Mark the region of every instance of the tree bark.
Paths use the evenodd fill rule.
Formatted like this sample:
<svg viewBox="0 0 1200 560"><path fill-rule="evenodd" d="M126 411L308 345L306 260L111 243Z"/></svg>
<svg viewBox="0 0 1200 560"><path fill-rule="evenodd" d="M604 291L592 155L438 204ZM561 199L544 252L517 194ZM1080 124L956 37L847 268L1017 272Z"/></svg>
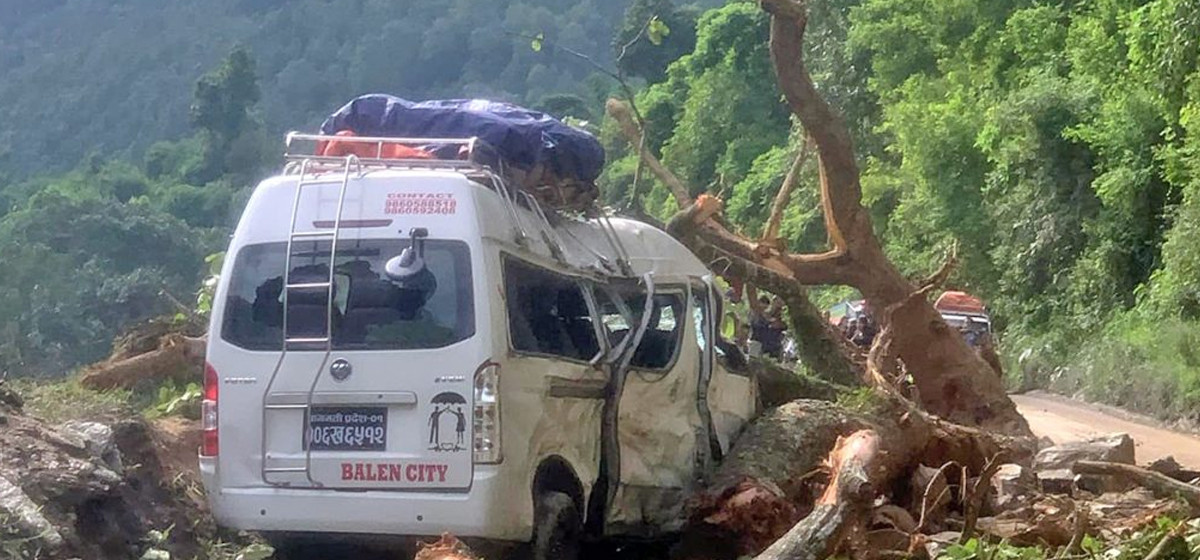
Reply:
<svg viewBox="0 0 1200 560"><path fill-rule="evenodd" d="M823 465L832 448L831 464L838 465L837 440L865 430L879 438L879 454L866 464L872 489L881 493L889 491L894 483L919 464L939 465L954 461L976 475L983 472L989 460L1027 464L1033 459L1033 439L1016 439L950 423L926 414L889 391L876 390L862 411L849 410L834 403L806 400L787 403L757 418L738 439L730 454L688 506L688 522L684 530L680 558L717 558L759 554L792 528L787 551L819 534L828 539L849 534L842 527L832 531L831 524L852 525L858 520L853 498L844 508L828 503L832 496L857 496L826 488L824 498L815 500L813 492L825 478Z"/></svg>
<svg viewBox="0 0 1200 560"><path fill-rule="evenodd" d="M833 401L841 394L850 389L850 387L832 383L824 379L803 374L792 370L766 358L752 358L748 360L747 367L752 375L757 381L762 409L766 410L774 408L792 401L803 399Z"/></svg>
<svg viewBox="0 0 1200 560"><path fill-rule="evenodd" d="M1148 489L1157 496L1166 498L1179 497L1186 501L1191 507L1194 513L1200 513L1200 488L1190 484L1178 481L1163 474L1132 465L1098 461L1078 461L1071 469L1077 474L1118 476L1129 480Z"/></svg>
<svg viewBox="0 0 1200 560"><path fill-rule="evenodd" d="M205 338L193 338L175 334L171 334L162 337L159 341L157 349L130 357L122 351L115 360L111 360L92 365L81 374L80 382L84 387L95 390L129 389L148 381L161 381L167 379L174 379L182 382L199 381L205 353Z"/></svg>
<svg viewBox="0 0 1200 560"><path fill-rule="evenodd" d="M821 560L832 556L850 532L862 529L871 510L875 496L875 484L886 476L880 435L871 430L861 430L838 440L829 456L832 478L821 498L816 503L812 512L758 556L755 560Z"/></svg>

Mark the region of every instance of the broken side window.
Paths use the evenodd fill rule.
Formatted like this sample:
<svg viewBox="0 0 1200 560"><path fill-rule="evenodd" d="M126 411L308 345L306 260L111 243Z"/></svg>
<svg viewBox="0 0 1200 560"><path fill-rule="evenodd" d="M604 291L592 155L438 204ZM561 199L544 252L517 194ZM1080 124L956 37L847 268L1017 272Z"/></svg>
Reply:
<svg viewBox="0 0 1200 560"><path fill-rule="evenodd" d="M512 346L517 351L551 355L580 360L591 360L600 350L590 310L580 285L572 279L510 257L504 260L504 277L507 308Z"/></svg>
<svg viewBox="0 0 1200 560"><path fill-rule="evenodd" d="M683 330L686 320L683 296L678 293L662 293L654 296L650 319L645 333L630 361L631 367L642 369L660 370L668 368L673 362L681 341ZM612 347L617 348L625 337L640 323L645 307L645 292L640 288L610 286L605 290L597 290L597 299L600 306L601 318ZM618 297L623 305L616 304Z"/></svg>

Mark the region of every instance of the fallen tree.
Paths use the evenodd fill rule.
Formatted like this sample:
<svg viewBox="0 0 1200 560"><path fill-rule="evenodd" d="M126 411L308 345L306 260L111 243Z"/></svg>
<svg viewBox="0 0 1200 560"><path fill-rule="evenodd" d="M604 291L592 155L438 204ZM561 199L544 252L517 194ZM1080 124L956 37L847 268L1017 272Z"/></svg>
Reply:
<svg viewBox="0 0 1200 560"><path fill-rule="evenodd" d="M168 334L161 337L156 348L150 351L128 357L107 360L89 367L82 372L79 382L85 387L95 390L109 390L119 388L131 388L145 382L159 382L171 379L182 382L199 381L204 357L206 340L177 334Z"/></svg>
<svg viewBox="0 0 1200 560"><path fill-rule="evenodd" d="M773 211L766 227L767 238L755 241L731 231L720 221L721 201L705 194L693 201L688 188L644 147L639 154L645 164L670 191L682 210L669 223L669 230L700 257L717 266L720 273L780 294L799 293L803 285L849 285L859 290L875 310L893 308L923 288L906 278L889 260L874 232L868 211L862 206L859 173L849 131L835 111L821 98L806 69L802 52L807 19L807 3L802 0L761 0L761 6L771 17L770 50L779 85L790 109L797 116L818 155L821 197L830 249L820 254L790 254L774 236L782 213ZM1018 435L1029 435L1028 427L1005 392L996 372L947 325L929 302L924 300L877 319L882 327L895 326L894 350L916 386L916 400L925 410L961 424L984 427ZM641 133L625 103L611 99L607 108L632 146L642 146ZM778 208L796 181L788 178L775 199ZM796 158L809 158L806 148Z"/></svg>
<svg viewBox="0 0 1200 560"><path fill-rule="evenodd" d="M902 523L905 543L910 545L933 507L944 502L939 495L912 501L913 492L930 492L925 488L914 488L912 475L923 466L954 466L954 478L961 487L972 479L988 481L982 487L977 481L960 501L965 533L972 531L985 497L982 492L1001 463L1030 464L1037 447L1032 438L1011 436L947 422L918 409L893 383L896 361L890 346L895 335L890 327L881 332L868 358L868 370L873 387L856 409L823 401L797 400L775 408L756 420L738 440L732 451L689 505L689 518L679 556L685 558L727 558L759 554L759 558L824 558L849 543L871 547L869 524L879 497L912 523ZM921 507L913 513L903 507L914 503ZM915 296L900 305L913 305L920 298Z"/></svg>
<svg viewBox="0 0 1200 560"><path fill-rule="evenodd" d="M194 322L178 323L170 318L164 317L145 322L130 329L115 340L110 357L87 367L80 374L80 385L95 390L128 389L147 383L158 383L168 380L172 380L183 383L200 381L207 338L203 333L203 326Z"/></svg>

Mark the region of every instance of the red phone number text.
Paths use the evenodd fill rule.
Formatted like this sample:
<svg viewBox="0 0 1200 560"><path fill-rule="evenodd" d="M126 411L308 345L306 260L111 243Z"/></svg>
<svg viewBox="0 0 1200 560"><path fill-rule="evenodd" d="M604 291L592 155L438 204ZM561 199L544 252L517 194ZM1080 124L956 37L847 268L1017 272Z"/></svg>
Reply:
<svg viewBox="0 0 1200 560"><path fill-rule="evenodd" d="M452 214L456 213L457 202L453 199L390 199L386 201L385 210L385 214Z"/></svg>

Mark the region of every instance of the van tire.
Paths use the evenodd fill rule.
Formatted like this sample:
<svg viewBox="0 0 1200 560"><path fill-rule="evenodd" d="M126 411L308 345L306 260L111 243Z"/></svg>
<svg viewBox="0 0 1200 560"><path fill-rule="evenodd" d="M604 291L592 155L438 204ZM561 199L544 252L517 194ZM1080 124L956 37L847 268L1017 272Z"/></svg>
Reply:
<svg viewBox="0 0 1200 560"><path fill-rule="evenodd" d="M539 494L535 502L534 515L534 531L532 543L532 560L577 560L580 555L582 532L581 517L576 503L567 493L548 491Z"/></svg>

